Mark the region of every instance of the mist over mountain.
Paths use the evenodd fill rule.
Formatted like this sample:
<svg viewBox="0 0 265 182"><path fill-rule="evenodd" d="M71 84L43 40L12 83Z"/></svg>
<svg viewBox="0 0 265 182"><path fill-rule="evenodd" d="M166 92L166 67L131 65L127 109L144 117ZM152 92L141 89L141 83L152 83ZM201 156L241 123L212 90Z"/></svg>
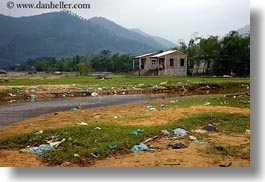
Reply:
<svg viewBox="0 0 265 182"><path fill-rule="evenodd" d="M250 25L245 25L245 26L238 29L237 31L239 34L240 35L246 35L250 34Z"/></svg>
<svg viewBox="0 0 265 182"><path fill-rule="evenodd" d="M166 39L156 36L150 35L146 33L139 29L135 28L133 29L129 29L140 34L147 37L151 38L157 42L161 44L168 49L168 48L172 48L177 46L176 44Z"/></svg>
<svg viewBox="0 0 265 182"><path fill-rule="evenodd" d="M128 29L125 28L119 25L114 22L107 19L103 17L95 17L88 20L108 30L113 33L117 36L121 38L123 38L140 42L147 45L159 50L160 49L165 49L169 47L164 45L163 45L152 37L147 34L146 34L143 32L139 32ZM171 48L174 47L173 45Z"/></svg>

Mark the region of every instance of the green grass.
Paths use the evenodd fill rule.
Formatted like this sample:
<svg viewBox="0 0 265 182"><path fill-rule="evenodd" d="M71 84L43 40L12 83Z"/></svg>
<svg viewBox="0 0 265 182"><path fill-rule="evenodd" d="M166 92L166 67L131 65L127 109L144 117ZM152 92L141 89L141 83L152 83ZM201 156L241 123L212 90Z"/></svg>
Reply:
<svg viewBox="0 0 265 182"><path fill-rule="evenodd" d="M226 146L219 146L214 143L212 143L210 147L207 148L207 153L210 154L215 154L225 156L230 156L239 158L243 159L247 159L250 160L250 151L248 147L242 145L236 146L230 146L232 145Z"/></svg>
<svg viewBox="0 0 265 182"><path fill-rule="evenodd" d="M116 152L108 150L108 144L121 146L130 149L133 145L138 144L148 138L157 135L159 135L162 129L166 129L171 130L178 127L185 128L190 131L194 129L202 128L206 124L213 123L217 124L217 132L226 133L241 133L248 129L250 124L248 115L225 113L201 113L199 114L193 114L179 120L170 122L170 123L157 126L141 126L143 127L135 126L125 126L113 124L90 124L87 126L79 126L62 128L60 129L46 130L40 135L36 135L34 132L27 134L0 139L0 144L1 148L23 148L27 146L37 146L41 144L45 144L48 138L52 136L59 136L60 139L67 139L54 151L47 152L43 156L43 161L55 165L61 164L64 161L70 161L77 164L84 163L88 163L93 158L91 153L100 155L101 159L105 157L111 152ZM145 131L137 136L130 135L130 132L139 128ZM207 134L201 134L191 133L200 140L209 135ZM94 130L97 126L102 128L102 130ZM79 154L81 157L74 157L74 154Z"/></svg>
<svg viewBox="0 0 265 182"><path fill-rule="evenodd" d="M249 85L250 81L250 77L239 78L207 77L175 77L171 76L151 77L136 76L120 75L112 75L112 79L104 80L100 80L95 78L95 76L62 76L57 79L48 79L49 77L41 75L37 75L35 80L33 75L30 79L26 78L25 79L13 78L8 78L8 81L4 82L0 82L0 85L11 86L20 86L25 85L23 86L40 85L55 85L66 84L68 85L73 84L77 84L82 86L101 87L124 87L124 88L137 86L142 87L146 87L150 86L159 85L162 83L166 83L163 85L171 86L175 86L190 85L202 83L214 83L221 84L236 83L240 83Z"/></svg>
<svg viewBox="0 0 265 182"><path fill-rule="evenodd" d="M213 106L227 106L243 108L250 108L250 96L246 94L224 94L226 95L217 96L219 95L213 96L205 96L194 98L187 98L174 100L175 101L177 102L172 103L167 103L166 105L169 107L176 107L180 106L182 107L186 106L199 105L203 105L207 103L208 102Z"/></svg>

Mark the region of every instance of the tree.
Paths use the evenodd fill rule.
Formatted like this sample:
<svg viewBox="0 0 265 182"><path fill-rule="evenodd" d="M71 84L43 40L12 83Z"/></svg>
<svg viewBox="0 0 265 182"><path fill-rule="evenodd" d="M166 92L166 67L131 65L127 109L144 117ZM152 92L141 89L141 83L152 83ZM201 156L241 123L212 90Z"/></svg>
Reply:
<svg viewBox="0 0 265 182"><path fill-rule="evenodd" d="M80 58L80 61L77 65L77 67L79 71L80 75L86 76L91 72L93 71L91 63L91 60L85 57L81 57L83 58Z"/></svg>

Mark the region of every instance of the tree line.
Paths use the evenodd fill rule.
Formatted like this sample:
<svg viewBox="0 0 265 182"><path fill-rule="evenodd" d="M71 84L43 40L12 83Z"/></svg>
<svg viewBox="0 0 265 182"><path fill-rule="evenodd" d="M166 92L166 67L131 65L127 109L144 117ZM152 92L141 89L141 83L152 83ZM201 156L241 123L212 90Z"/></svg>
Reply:
<svg viewBox="0 0 265 182"><path fill-rule="evenodd" d="M126 73L132 70L132 63L133 57L127 54L115 54L111 55L111 51L107 50L102 50L99 54L92 56L80 56L78 55L70 57L62 58L59 59L54 57L44 57L40 58L30 59L24 64L20 64L11 68L12 69L18 71L28 71L33 69L37 71L50 72L58 71L65 72L77 72L81 75L87 75L92 72L107 72L122 73Z"/></svg>
<svg viewBox="0 0 265 182"><path fill-rule="evenodd" d="M198 65L202 60L213 67L205 74L214 75L235 74L238 76L245 76L250 75L250 34L244 35L239 35L237 31L232 31L220 40L217 36L212 36L205 38L198 37L191 39L187 45L183 42L180 43L180 48L176 48L188 55L188 70L192 70L196 64Z"/></svg>

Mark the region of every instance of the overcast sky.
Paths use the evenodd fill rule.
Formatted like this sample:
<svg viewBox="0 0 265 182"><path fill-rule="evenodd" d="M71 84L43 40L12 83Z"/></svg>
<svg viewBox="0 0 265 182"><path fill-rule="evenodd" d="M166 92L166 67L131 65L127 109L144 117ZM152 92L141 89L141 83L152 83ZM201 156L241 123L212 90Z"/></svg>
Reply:
<svg viewBox="0 0 265 182"><path fill-rule="evenodd" d="M208 35L215 35L222 36L226 34L231 30L236 30L250 23L250 5L249 0L74 0L64 0L65 3L88 3L91 5L91 9L81 10L71 10L84 18L90 18L96 16L101 16L111 20L126 28L138 28L147 33L165 38L176 43L182 39L188 42L190 38L196 34L207 36ZM2 14L14 16L26 16L38 14L51 11L52 10L44 10L36 9L32 10L26 9L9 9L5 6L10 0L1 0L0 5L0 13ZM39 2L38 0L11 0L15 3L33 3ZM39 0L43 3L51 2L51 0ZM58 2L61 0L52 0L52 2Z"/></svg>

